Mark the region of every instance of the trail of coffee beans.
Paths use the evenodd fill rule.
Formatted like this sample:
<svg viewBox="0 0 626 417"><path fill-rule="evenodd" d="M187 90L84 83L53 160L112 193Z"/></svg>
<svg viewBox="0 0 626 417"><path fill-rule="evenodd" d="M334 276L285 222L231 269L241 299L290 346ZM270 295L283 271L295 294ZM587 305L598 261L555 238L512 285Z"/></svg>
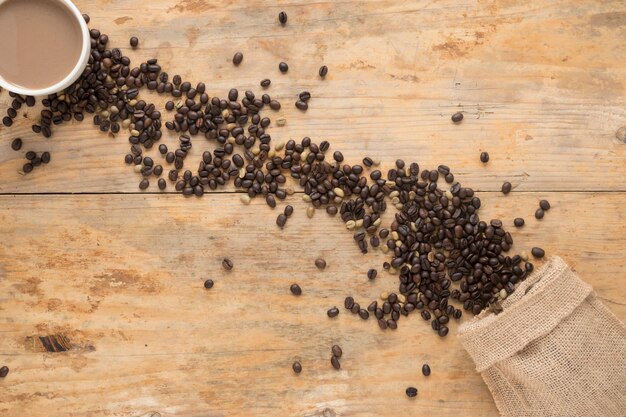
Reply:
<svg viewBox="0 0 626 417"><path fill-rule="evenodd" d="M170 77L153 58L133 68L130 60L119 48L108 48L109 37L91 28L91 57L79 80L63 92L45 97L39 120L31 129L47 138L53 136L53 127L72 120L83 121L87 114L102 132L114 134L128 133L129 149L123 160L142 176L138 189L149 190L154 179L160 191L171 187L186 196L202 196L206 190L216 190L230 183L245 193L241 199L246 205L252 198L263 198L271 208L296 191L287 185L287 175L295 179L304 192L303 200L311 205L307 210L308 217L313 217L316 208L324 208L331 217L338 214L363 254L374 248L391 256L382 268L399 278L398 292L382 293L377 300L363 301L364 308L350 296L345 299L344 308L366 321L373 317L381 329L396 329L401 318L417 312L439 336L446 337L450 320L461 318L463 310L476 315L486 308L496 313L502 311L500 304L533 269L527 254L508 256L514 239L499 220L482 221L477 214L482 204L473 189L461 186L448 166L441 165L431 170L422 168L415 162L395 161L395 167L385 173L375 168L380 162L365 156L363 165L346 163L340 151L329 152L331 145L327 140L315 144L308 136L299 141L274 142L266 129L272 121L262 113L281 109L281 104L266 93L259 96L251 91L230 90L225 98L209 97L204 82L194 85L177 75ZM152 104L141 99L140 91L145 88L173 97L164 107L174 118L163 123L163 114ZM170 150L164 143L158 146L162 161L155 161L143 153L160 142L163 127L180 135L177 147ZM186 169L188 154L198 136L215 145L216 149L204 151L196 169ZM3 121L7 127L22 104L35 105L34 99L9 93L14 100ZM29 152L23 173L50 160L50 154ZM294 208L288 205L275 221L280 228L286 227ZM306 91L299 94L295 106L304 112L312 95ZM381 216L389 207L396 210L391 224L383 228ZM539 220L550 207L545 199L535 215ZM339 356L335 347L330 364L339 370ZM338 317L340 309L329 305L328 318ZM233 65L240 65L244 58L240 51L233 56ZM294 283L289 290L297 297L303 290ZM378 271L371 268L364 279L375 279ZM543 257L545 252L540 248L533 248L532 256ZM318 72L321 79L328 75L328 67L322 66ZM320 269L327 267L324 259L317 259L314 264ZM235 264L224 258L223 267L229 271ZM259 85L265 89L271 85L271 79L264 79ZM483 151L479 159L486 164L490 156ZM456 124L463 119L461 112L451 118ZM293 368L296 373L302 372L300 363L295 361ZM129 42L134 49L140 44L134 36ZM503 194L511 191L511 183L502 186ZM409 388L406 395L417 396L417 389ZM22 141L15 140L13 150L21 149ZM288 65L281 61L279 70L286 73ZM524 219L517 218L514 226L523 227ZM211 279L203 284L209 290L214 284ZM457 302L461 307L452 306L451 299ZM431 371L425 364L424 375ZM285 25L286 14L279 19Z"/></svg>

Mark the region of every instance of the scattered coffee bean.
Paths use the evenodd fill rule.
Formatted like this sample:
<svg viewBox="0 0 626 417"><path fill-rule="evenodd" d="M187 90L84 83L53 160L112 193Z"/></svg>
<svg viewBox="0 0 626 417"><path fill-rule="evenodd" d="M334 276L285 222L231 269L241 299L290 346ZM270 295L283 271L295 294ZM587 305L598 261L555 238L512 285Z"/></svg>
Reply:
<svg viewBox="0 0 626 417"><path fill-rule="evenodd" d="M301 363L298 361L294 361L292 365L292 367L293 371L297 374L301 373L302 369Z"/></svg>
<svg viewBox="0 0 626 417"><path fill-rule="evenodd" d="M271 82L271 80L269 79L264 79L260 82L260 86L264 88L266 88L270 86Z"/></svg>
<svg viewBox="0 0 626 417"><path fill-rule="evenodd" d="M287 16L286 12L282 11L278 14L279 21L283 26L286 24L287 20Z"/></svg>
<svg viewBox="0 0 626 417"><path fill-rule="evenodd" d="M279 227L283 228L285 225L287 220L287 216L283 213L282 213L277 216L276 223Z"/></svg>
<svg viewBox="0 0 626 417"><path fill-rule="evenodd" d="M336 307L331 307L327 312L328 317L332 318L336 317L339 313L339 309Z"/></svg>
<svg viewBox="0 0 626 417"><path fill-rule="evenodd" d="M407 388L406 389L406 395L410 398L416 397L418 393L418 392L417 388L413 387L409 387Z"/></svg>
<svg viewBox="0 0 626 417"><path fill-rule="evenodd" d="M445 326L441 326L437 331L439 336L441 337L445 337L448 333L449 330L448 327Z"/></svg>
<svg viewBox="0 0 626 417"><path fill-rule="evenodd" d="M130 38L130 46L134 48L136 48L137 47L139 43L139 39L138 38L133 36L133 37Z"/></svg>
<svg viewBox="0 0 626 417"><path fill-rule="evenodd" d="M46 151L41 154L41 162L45 164L49 163L51 158L51 154L50 153Z"/></svg>
<svg viewBox="0 0 626 417"><path fill-rule="evenodd" d="M286 73L288 70L288 64L284 62L280 62L279 65L279 69L281 73Z"/></svg>
<svg viewBox="0 0 626 417"><path fill-rule="evenodd" d="M454 123L458 123L462 121L464 116L462 112L457 112L452 115L451 119Z"/></svg>
<svg viewBox="0 0 626 417"><path fill-rule="evenodd" d="M11 146L12 150L17 151L19 151L21 148L23 143L21 138L17 138L12 141Z"/></svg>
<svg viewBox="0 0 626 417"><path fill-rule="evenodd" d="M325 65L324 65L320 67L319 71L319 75L322 79L323 78L327 75L328 71L328 67Z"/></svg>
<svg viewBox="0 0 626 417"><path fill-rule="evenodd" d="M214 285L214 281L210 279L206 279L204 283L204 287L205 289L209 289L213 287Z"/></svg>
<svg viewBox="0 0 626 417"><path fill-rule="evenodd" d="M542 210L547 211L551 208L550 204L548 200L540 200L540 201L539 205Z"/></svg>
<svg viewBox="0 0 626 417"><path fill-rule="evenodd" d="M537 247L533 247L531 250L531 254L536 258L543 258L545 255L545 253L544 249Z"/></svg>
<svg viewBox="0 0 626 417"><path fill-rule="evenodd" d="M149 186L149 180L147 179L143 179L139 184L139 188L142 190L144 190L148 188Z"/></svg>
<svg viewBox="0 0 626 417"><path fill-rule="evenodd" d="M23 165L22 170L25 173L30 173L33 169L33 164L31 163L27 163Z"/></svg>
<svg viewBox="0 0 626 417"><path fill-rule="evenodd" d="M360 309L358 313L361 319L366 320L369 318L369 312L365 309Z"/></svg>
<svg viewBox="0 0 626 417"><path fill-rule="evenodd" d="M287 205L284 210L284 212L285 216L290 217L293 213L294 210L292 205Z"/></svg>
<svg viewBox="0 0 626 417"><path fill-rule="evenodd" d="M243 54L240 52L236 52L234 55L232 60L233 64L237 66L240 65L243 59Z"/></svg>
<svg viewBox="0 0 626 417"><path fill-rule="evenodd" d="M538 208L535 213L535 218L538 219L543 219L543 218L545 214L544 210L542 208Z"/></svg>
<svg viewBox="0 0 626 417"><path fill-rule="evenodd" d="M293 295L300 296L302 293L301 287L297 284L292 284L290 288L290 290Z"/></svg>
<svg viewBox="0 0 626 417"><path fill-rule="evenodd" d="M489 153L487 152L482 152L480 155L480 161L483 163L487 163L489 160Z"/></svg>
<svg viewBox="0 0 626 417"><path fill-rule="evenodd" d="M341 347L337 345L333 345L331 349L333 356L339 359L342 355L342 351Z"/></svg>
<svg viewBox="0 0 626 417"><path fill-rule="evenodd" d="M9 368L7 366L4 366L0 367L0 378L3 378L7 376L9 372Z"/></svg>
<svg viewBox="0 0 626 417"><path fill-rule="evenodd" d="M167 185L165 179L161 178L158 181L158 188L161 190L165 190Z"/></svg>
<svg viewBox="0 0 626 417"><path fill-rule="evenodd" d="M322 270L326 268L327 265L325 260L321 258L317 258L315 261L315 265L318 269Z"/></svg>
<svg viewBox="0 0 626 417"><path fill-rule="evenodd" d="M429 376L431 374L431 370L428 364L424 364L422 367L422 372L424 376Z"/></svg>
<svg viewBox="0 0 626 417"><path fill-rule="evenodd" d="M299 109L299 110L306 111L308 108L308 103L307 103L303 101L299 100L295 102L295 107Z"/></svg>
<svg viewBox="0 0 626 417"><path fill-rule="evenodd" d="M86 14L82 14L83 18L88 25L90 21L90 16Z"/></svg>
<svg viewBox="0 0 626 417"><path fill-rule="evenodd" d="M504 182L501 188L501 191L503 194L507 194L511 192L512 186L510 182Z"/></svg>
<svg viewBox="0 0 626 417"><path fill-rule="evenodd" d="M515 217L514 222L515 227L523 227L525 224L525 220L522 218L516 218Z"/></svg>
<svg viewBox="0 0 626 417"><path fill-rule="evenodd" d="M375 269L370 269L367 274L368 278L371 280L375 279L377 275L377 270Z"/></svg>
<svg viewBox="0 0 626 417"><path fill-rule="evenodd" d="M354 304L354 300L353 297L348 296L347 298L346 296L344 303L344 307L349 310L351 310Z"/></svg>
<svg viewBox="0 0 626 417"><path fill-rule="evenodd" d="M332 356L331 359L331 365L332 365L334 369L339 370L341 366L340 365L339 359L335 356Z"/></svg>
<svg viewBox="0 0 626 417"><path fill-rule="evenodd" d="M233 269L234 264L233 263L230 259L226 258L224 258L222 262L222 265L224 269L229 271Z"/></svg>

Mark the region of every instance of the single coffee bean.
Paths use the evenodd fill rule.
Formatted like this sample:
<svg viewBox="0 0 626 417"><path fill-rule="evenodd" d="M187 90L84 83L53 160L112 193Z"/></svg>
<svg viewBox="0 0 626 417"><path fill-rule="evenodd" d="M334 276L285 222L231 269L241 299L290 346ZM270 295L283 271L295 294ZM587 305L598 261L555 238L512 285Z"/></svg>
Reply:
<svg viewBox="0 0 626 417"><path fill-rule="evenodd" d="M368 278L371 280L375 279L377 275L377 270L375 269L370 269L367 274Z"/></svg>
<svg viewBox="0 0 626 417"><path fill-rule="evenodd" d="M328 71L328 67L325 65L324 65L320 67L319 71L319 75L322 79L323 78L327 75Z"/></svg>
<svg viewBox="0 0 626 417"><path fill-rule="evenodd" d="M165 179L161 178L158 181L158 188L161 190L165 190L167 184L166 183Z"/></svg>
<svg viewBox="0 0 626 417"><path fill-rule="evenodd" d="M332 356L331 359L331 365L332 365L334 369L339 370L340 368L340 363L337 357L336 356Z"/></svg>
<svg viewBox="0 0 626 417"><path fill-rule="evenodd" d="M396 320L392 319L388 319L386 323L388 328L392 329L393 330L397 329L397 324Z"/></svg>
<svg viewBox="0 0 626 417"><path fill-rule="evenodd" d="M448 333L449 330L448 327L444 326L441 326L437 331L439 336L441 337L445 337Z"/></svg>
<svg viewBox="0 0 626 417"><path fill-rule="evenodd" d="M361 319L366 320L369 318L369 312L365 309L360 309L358 313Z"/></svg>
<svg viewBox="0 0 626 417"><path fill-rule="evenodd" d="M516 218L515 217L514 222L515 227L523 227L525 224L525 220L522 218Z"/></svg>
<svg viewBox="0 0 626 417"><path fill-rule="evenodd" d="M224 269L229 271L233 269L234 264L233 263L230 259L226 258L224 258L222 262L222 265Z"/></svg>
<svg viewBox="0 0 626 417"><path fill-rule="evenodd" d="M285 225L287 220L287 216L283 213L282 213L277 216L276 223L279 227L283 228Z"/></svg>
<svg viewBox="0 0 626 417"><path fill-rule="evenodd" d="M142 190L144 190L148 188L149 186L149 180L147 179L143 179L139 184L139 188Z"/></svg>
<svg viewBox="0 0 626 417"><path fill-rule="evenodd" d="M23 165L22 170L25 173L30 173L33 169L34 168L32 163L27 163Z"/></svg>
<svg viewBox="0 0 626 417"><path fill-rule="evenodd" d="M237 66L240 65L243 59L243 54L240 52L236 52L234 55L232 60L233 64Z"/></svg>
<svg viewBox="0 0 626 417"><path fill-rule="evenodd" d="M325 260L321 258L319 258L315 260L315 265L318 269L323 270L327 265Z"/></svg>
<svg viewBox="0 0 626 417"><path fill-rule="evenodd" d="M287 205L284 210L284 215L288 217L292 215L294 210L292 205Z"/></svg>
<svg viewBox="0 0 626 417"><path fill-rule="evenodd" d="M139 39L138 38L133 36L133 37L130 38L130 46L134 48L136 48L137 47L139 43Z"/></svg>
<svg viewBox="0 0 626 417"><path fill-rule="evenodd" d="M487 152L482 152L480 155L480 159L482 163L487 163L489 160L489 153Z"/></svg>
<svg viewBox="0 0 626 417"><path fill-rule="evenodd" d="M45 164L49 163L51 158L51 153L46 151L41 154L41 162Z"/></svg>
<svg viewBox="0 0 626 417"><path fill-rule="evenodd" d="M298 361L294 361L292 365L292 367L293 371L297 374L301 373L302 369L301 363Z"/></svg>
<svg viewBox="0 0 626 417"><path fill-rule="evenodd" d="M545 256L545 252L544 249L537 247L533 247L531 250L532 255L536 258L542 258Z"/></svg>
<svg viewBox="0 0 626 417"><path fill-rule="evenodd" d="M327 312L328 317L332 318L336 317L339 313L339 309L336 307L330 308Z"/></svg>
<svg viewBox="0 0 626 417"><path fill-rule="evenodd" d="M462 121L464 116L462 112L457 112L452 115L451 119L454 123L458 123Z"/></svg>
<svg viewBox="0 0 626 417"><path fill-rule="evenodd" d="M311 96L310 92L306 91L304 91L299 94L299 99L302 101L307 102L309 99L310 101Z"/></svg>
<svg viewBox="0 0 626 417"><path fill-rule="evenodd" d="M7 127L11 127L13 123L13 119L8 116L7 116L2 119L3 124Z"/></svg>
<svg viewBox="0 0 626 417"><path fill-rule="evenodd" d="M406 389L406 395L410 398L416 397L418 393L418 392L417 388L413 387L409 387L407 388Z"/></svg>
<svg viewBox="0 0 626 417"><path fill-rule="evenodd" d="M550 203L549 204L548 200L540 200L540 201L539 205L542 210L547 211L551 208Z"/></svg>
<svg viewBox="0 0 626 417"><path fill-rule="evenodd" d="M286 73L288 70L288 64L284 62L280 62L279 65L279 69L281 73Z"/></svg>
<svg viewBox="0 0 626 417"><path fill-rule="evenodd" d="M538 208L535 213L535 218L538 219L542 219L544 217L545 213L543 209L542 208Z"/></svg>
<svg viewBox="0 0 626 417"><path fill-rule="evenodd" d="M261 87L266 88L270 86L271 82L271 80L269 79L263 79L260 83Z"/></svg>
<svg viewBox="0 0 626 417"><path fill-rule="evenodd" d="M290 290L293 295L300 296L302 293L301 287L297 284L292 284L290 288Z"/></svg>
<svg viewBox="0 0 626 417"><path fill-rule="evenodd" d="M295 102L295 107L299 109L300 110L305 111L308 109L308 105L306 102L299 100Z"/></svg>
<svg viewBox="0 0 626 417"><path fill-rule="evenodd" d="M346 296L344 303L344 307L349 310L351 310L354 304L354 300L353 297L348 296L347 298Z"/></svg>
<svg viewBox="0 0 626 417"><path fill-rule="evenodd" d="M375 300L368 305L367 310L367 311L371 312L375 312L377 308L377 301Z"/></svg>
<svg viewBox="0 0 626 417"><path fill-rule="evenodd" d="M501 188L501 190L503 194L507 194L511 192L512 186L510 182L504 182Z"/></svg>
<svg viewBox="0 0 626 417"><path fill-rule="evenodd" d="M282 11L278 14L279 21L283 26L286 24L287 20L287 16L286 12Z"/></svg>
<svg viewBox="0 0 626 417"><path fill-rule="evenodd" d="M333 356L339 359L342 355L342 351L341 347L337 345L333 345L331 349Z"/></svg>
<svg viewBox="0 0 626 417"><path fill-rule="evenodd" d="M3 378L7 376L9 372L9 368L7 366L4 366L0 367L0 377Z"/></svg>
<svg viewBox="0 0 626 417"><path fill-rule="evenodd" d="M21 138L17 138L13 140L11 144L11 148L15 151L19 151L21 148L23 143Z"/></svg>
<svg viewBox="0 0 626 417"><path fill-rule="evenodd" d="M90 16L86 14L82 14L83 18L88 25L90 21Z"/></svg>
<svg viewBox="0 0 626 417"><path fill-rule="evenodd" d="M207 279L204 283L204 287L205 289L209 289L213 287L214 285L214 281L211 279Z"/></svg>
<svg viewBox="0 0 626 417"><path fill-rule="evenodd" d="M429 376L431 374L431 370L428 364L424 364L422 367L422 372L424 376Z"/></svg>

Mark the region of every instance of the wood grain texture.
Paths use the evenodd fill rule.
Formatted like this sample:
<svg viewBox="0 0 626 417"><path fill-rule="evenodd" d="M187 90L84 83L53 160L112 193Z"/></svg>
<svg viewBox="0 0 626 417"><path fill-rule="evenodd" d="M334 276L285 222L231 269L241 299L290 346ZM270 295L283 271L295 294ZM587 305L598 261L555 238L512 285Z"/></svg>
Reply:
<svg viewBox="0 0 626 417"><path fill-rule="evenodd" d="M136 188L140 179L122 160L129 147L126 136L104 136L87 122L59 127L49 141L29 130L38 109L23 110L31 119L20 117L11 129L0 126L0 361L11 368L9 376L0 382L0 416L171 417L244 416L498 416L490 394L454 335L457 324L444 342L416 315L401 321L398 331L381 332L373 320L365 322L344 311L333 321L324 312L350 294L363 304L384 290L397 289L396 277L383 273L372 283L364 276L370 267L380 268L385 257L377 251L363 257L339 221L319 211L311 222L298 195L289 198L296 211L282 232L275 225L276 214L260 200L244 207L232 188L200 199ZM515 237L514 251L538 245L566 260L596 291L618 318L626 321L626 214L626 144L614 134L626 121L624 102L626 83L626 7L620 1L461 1L449 0L294 1L174 0L75 0L83 12L137 63L156 56L167 72L206 83L210 95L224 96L231 87L260 91L259 80L272 78L268 92L284 104L271 118L286 117L286 126L269 128L275 141L309 136L316 141L327 139L353 163L366 155L380 158L386 168L397 158L417 161L423 166L450 165L460 183L482 191L481 218L501 216ZM24 176L18 174L27 150L52 151L52 162ZM312 92L309 112L300 113L292 105L301 90ZM330 367L330 347L336 342L344 348L341 371ZM187 166L195 169L200 152L214 145L196 138ZM532 218L539 199L548 198L553 207L541 222ZM409 384L420 388L418 399L408 401L403 392ZM507 197L495 191L508 179L516 189ZM9 150L12 138L23 137L25 144L20 153ZM288 286L297 281L304 290L300 299L290 295ZM450 115L460 109L466 114L460 126L450 123ZM510 225L514 216L526 217L527 225L518 231ZM226 254L236 265L228 274L219 265ZM229 60L238 49L246 56L236 69ZM312 265L319 255L330 265L323 273ZM303 374L294 376L290 365L296 358L302 362ZM290 15L286 28L276 23L280 9ZM322 82L316 74L320 65L329 65L329 75ZM419 370L428 361L434 373L426 380ZM139 36L140 48L130 51L128 37ZM283 60L289 63L290 71L282 76L276 66ZM477 156L486 149L492 159L485 167ZM10 103L6 92L0 92L0 111ZM207 277L216 281L210 292L201 285ZM163 143L173 144L178 138L165 133ZM165 99L144 93L144 97L161 104Z"/></svg>
<svg viewBox="0 0 626 417"><path fill-rule="evenodd" d="M343 297L353 295L362 305L385 290L397 289L397 277L381 271L385 256L377 251L363 257L340 221L319 210L312 221L305 216L305 204L295 195L290 200L296 211L282 231L273 223L279 209L271 210L261 200L244 207L233 195L217 194L201 199L170 195L0 196L0 234L4 239L0 251L0 361L12 368L8 378L0 382L0 414L7 416L164 416L297 415L366 416L431 414L441 416L497 416L490 395L455 336L456 322L448 339L440 339L417 314L401 319L398 331L381 331L373 320L364 321L342 309ZM549 255L559 254L592 286L621 321L626 319L625 271L626 218L622 209L623 196L616 193L483 193L482 219L498 216L508 225L517 214L527 217L527 226L513 231L516 252L541 244ZM37 336L64 335L72 348L67 352L47 353L37 341ZM539 198L549 198L553 207L541 222L530 218ZM343 347L342 369L336 372L330 365L330 347L336 343ZM416 401L408 401L403 391L411 384L421 390ZM234 261L234 271L224 272L220 262L226 255ZM319 256L326 258L328 266L324 272L316 270L313 260ZM289 285L299 282L304 294L297 298L289 293ZM382 272L373 283L366 278L366 271L373 266ZM342 311L336 319L327 318L325 311L336 304ZM298 377L292 373L291 362L300 359L304 370ZM424 361L430 364L433 374L427 379L419 372ZM205 291L202 282L209 277L215 280L215 288Z"/></svg>
<svg viewBox="0 0 626 417"><path fill-rule="evenodd" d="M626 73L625 46L626 8L622 2L579 1L531 2L499 1L410 1L250 2L195 0L156 0L140 5L124 0L78 0L79 7L92 16L92 25L109 34L112 44L122 47L136 63L155 56L170 74L179 73L192 82L206 81L209 94L224 97L231 87L260 91L259 80L271 77L270 94L283 102L283 110L271 116L287 118L286 126L269 129L277 141L309 136L318 141L327 139L355 163L368 154L391 164L397 157L416 159L425 164L447 164L478 190L497 190L505 179L521 190L570 191L626 190L626 144L615 137L615 132L626 123L624 100ZM125 135L110 139L88 123L59 127L50 141L30 132L31 120L20 119L11 130L0 127L0 192L135 192L140 179L122 160L129 146ZM28 149L52 151L52 164L27 176L17 175ZM302 114L293 106L298 93L306 89L314 95L308 112ZM203 150L214 145L198 138L187 165L194 169ZM10 137L20 136L26 141L23 152L10 152ZM486 170L477 159L481 150L490 151L493 160ZM460 109L466 113L462 125L452 125L450 115ZM235 51L244 51L244 63L235 68L230 61ZM277 24L277 13L286 9L290 19L284 28ZM128 39L135 34L141 38L140 48L133 52L128 46ZM322 82L317 74L320 64L329 65L329 75ZM282 59L291 65L288 74L281 75L276 67ZM178 139L166 133L162 142L172 145ZM8 94L0 94L0 108L7 107Z"/></svg>

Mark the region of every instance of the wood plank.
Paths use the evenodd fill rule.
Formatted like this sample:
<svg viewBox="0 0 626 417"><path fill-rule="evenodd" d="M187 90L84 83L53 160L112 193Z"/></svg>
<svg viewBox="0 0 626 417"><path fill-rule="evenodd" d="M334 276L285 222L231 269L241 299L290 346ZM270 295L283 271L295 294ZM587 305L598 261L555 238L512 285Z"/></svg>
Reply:
<svg viewBox="0 0 626 417"><path fill-rule="evenodd" d="M0 383L0 414L7 417L36 416L228 416L232 415L365 416L430 414L440 416L498 416L489 393L455 336L457 324L445 340L435 335L417 314L401 320L399 330L382 332L372 320L365 322L342 310L337 319L329 319L324 312L333 305L341 306L345 295L354 295L361 303L397 286L397 278L382 272L383 253L375 252L363 257L339 220L319 211L312 220L305 216L305 205L297 196L289 197L296 211L282 232L274 223L276 213L259 200L245 207L235 195L219 194L201 199L170 195L114 195L0 196L0 361L12 370ZM516 251L542 245L549 255L561 255L598 293L619 319L626 320L626 259L622 254L626 241L626 216L623 209L624 193L513 193L507 196L496 193L482 193L482 219L499 216L509 225L515 216L526 216L527 226L513 231ZM66 352L44 353L38 336L52 336L72 348ZM345 351L340 372L329 365L330 346L338 342ZM548 198L553 206L541 222L531 217L540 198ZM420 388L418 399L408 400L403 392L409 384ZM304 288L300 298L289 295L289 285L295 281ZM226 255L234 261L234 271L224 272L219 264ZM369 282L364 273L373 266L382 270L375 282ZM328 268L321 273L312 262L320 255L328 261ZM303 373L296 377L290 369L293 359L302 360ZM427 380L420 374L423 362L429 362L433 373ZM208 277L215 279L215 287L208 292L201 284Z"/></svg>
<svg viewBox="0 0 626 417"><path fill-rule="evenodd" d="M625 48L623 40L626 10L621 2L583 2L555 1L548 6L537 0L522 2L483 1L466 3L450 0L433 3L425 0L393 1L286 2L280 6L271 1L214 3L206 0L155 0L140 6L120 0L77 0L82 10L91 14L93 25L108 33L113 43L124 48L132 34L141 37L140 49L127 52L136 63L155 55L171 75L177 72L194 82L206 80L209 94L223 96L232 86L259 91L259 80L269 77L274 81L268 92L283 102L283 109L274 116L287 118L287 126L269 129L276 141L309 136L318 141L327 139L353 163L368 155L382 159L387 167L400 157L431 166L443 163L451 166L464 182L481 190L497 190L505 179L525 191L626 191L626 144L614 137L617 130L626 124L626 111L623 105L626 75ZM129 147L124 135L109 139L87 123L60 127L50 141L30 133L31 120L21 119L10 129L0 128L0 193L75 192L135 192L140 179L122 160ZM52 163L24 177L16 173L23 164L25 150L52 151ZM313 93L309 111L303 115L292 106L297 94L306 89ZM10 140L18 135L26 141L22 152L10 151ZM195 161L209 144L197 139L190 159ZM235 69L229 61L236 50L244 51L244 63ZM450 123L450 115L461 108L466 118L459 126ZM285 28L276 24L277 14L282 8L290 14ZM489 151L493 159L486 168L477 159L481 150ZM276 67L281 59L290 63L290 73L281 76ZM318 79L317 69L324 63L331 69L324 82ZM7 93L0 94L0 110L8 105ZM172 145L178 138L166 134L162 142Z"/></svg>

